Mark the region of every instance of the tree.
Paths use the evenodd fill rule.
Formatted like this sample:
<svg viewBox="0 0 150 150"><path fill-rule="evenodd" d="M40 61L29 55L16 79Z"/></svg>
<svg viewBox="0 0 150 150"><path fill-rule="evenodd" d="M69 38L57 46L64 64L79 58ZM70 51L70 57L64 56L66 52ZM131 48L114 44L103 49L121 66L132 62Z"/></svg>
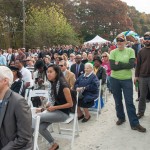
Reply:
<svg viewBox="0 0 150 150"><path fill-rule="evenodd" d="M64 44L77 44L78 42L77 35L74 30L72 26L68 23L66 18L64 17L64 13L62 9L57 5L53 4L53 6L48 6L43 8L37 7L32 6L30 10L28 11L27 16L27 24L26 28L27 36L27 45L37 46L47 45L47 46L51 45Z"/></svg>

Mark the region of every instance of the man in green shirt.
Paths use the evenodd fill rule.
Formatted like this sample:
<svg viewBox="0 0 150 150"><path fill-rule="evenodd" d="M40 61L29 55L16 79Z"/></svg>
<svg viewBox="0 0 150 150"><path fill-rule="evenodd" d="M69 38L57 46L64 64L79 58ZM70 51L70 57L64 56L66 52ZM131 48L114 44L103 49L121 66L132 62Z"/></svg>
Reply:
<svg viewBox="0 0 150 150"><path fill-rule="evenodd" d="M130 48L126 48L126 38L123 34L119 34L116 39L117 43L117 49L111 51L109 59L110 59L110 64L112 72L111 74L111 78L110 82L111 82L113 96L115 100L116 109L118 120L115 124L120 125L124 123L125 121L125 115L122 100L122 93L123 91L126 107L128 116L131 128L131 129L136 130L140 132L146 132L146 129L139 124L139 121L136 115L136 112L135 107L133 103L133 91L132 74L131 70L134 66L135 56L134 50Z"/></svg>

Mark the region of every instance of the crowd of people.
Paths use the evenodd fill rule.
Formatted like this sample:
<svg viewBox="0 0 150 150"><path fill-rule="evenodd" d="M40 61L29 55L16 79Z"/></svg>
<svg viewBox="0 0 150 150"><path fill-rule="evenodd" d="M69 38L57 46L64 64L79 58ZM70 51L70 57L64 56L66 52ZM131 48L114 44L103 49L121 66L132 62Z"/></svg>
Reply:
<svg viewBox="0 0 150 150"><path fill-rule="evenodd" d="M116 111L118 120L115 124L120 125L126 121L122 99L123 101L122 91L124 96L126 107L131 129L141 132L146 132L146 129L140 125L139 120L144 114L146 107L146 99L149 94L148 92L150 88L150 68L149 64L150 52L150 32L146 32L142 44L136 38L134 43L127 41L125 35L119 34L116 39L116 43L111 43L99 44L76 46L69 45L55 46L48 48L44 46L43 50L35 49L35 48L27 50L24 48L14 49L10 48L6 51L0 49L0 130L0 142L0 149L4 150L21 149L31 148L31 140L32 134L30 125L31 123L31 112L24 98L26 89L35 90L48 90L49 98L45 107L43 107L41 98L32 99L33 106L37 107L36 112L41 112L40 114L41 118L39 132L51 145L50 150L54 150L60 148L53 138L47 128L52 123L65 121L69 116L70 111L74 106L76 102L76 93L79 92L78 103L78 120L82 119L82 123L86 123L90 120L91 116L88 108L92 107L94 104L94 100L98 98L99 94L99 86L102 86L102 95L103 93L103 87L106 83L110 93L112 93L115 101ZM133 101L133 95L132 68L135 68L135 78L134 83L139 83L139 101L138 114L136 114L136 110ZM8 125L7 122L10 118L14 125ZM8 132L4 132L6 128L10 128ZM27 125L23 124L26 119ZM102 80L102 85L100 85L100 80ZM41 113L46 110L46 113Z"/></svg>

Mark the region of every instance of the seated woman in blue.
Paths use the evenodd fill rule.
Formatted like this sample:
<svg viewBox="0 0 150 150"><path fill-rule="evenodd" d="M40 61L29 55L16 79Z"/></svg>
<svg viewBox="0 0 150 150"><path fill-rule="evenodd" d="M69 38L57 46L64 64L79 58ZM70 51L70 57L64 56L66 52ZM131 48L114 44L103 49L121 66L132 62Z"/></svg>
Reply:
<svg viewBox="0 0 150 150"><path fill-rule="evenodd" d="M97 97L98 99L99 91L99 81L97 77L93 72L93 65L90 63L86 63L85 66L85 74L83 74L76 80L75 84L75 88L77 92L82 93L82 96L79 96L78 103L78 120L83 119L82 121L83 123L88 121L91 117L89 112L88 109L89 108L93 106L94 105L94 101ZM80 107L82 107L84 111L85 115L82 113L84 112L82 112Z"/></svg>
<svg viewBox="0 0 150 150"><path fill-rule="evenodd" d="M47 73L47 77L49 81L49 87L48 89L49 93L49 97L50 105L47 105L46 109L48 110L44 113L41 113L40 116L41 116L40 123L39 131L42 136L52 145L50 149L48 150L55 150L59 148L58 144L54 142L54 140L47 128L50 124L57 122L63 122L69 117L70 107L74 106L73 105L72 99L69 87L58 65L52 64L48 66ZM43 108L37 108L36 110L37 112L41 112L45 109Z"/></svg>

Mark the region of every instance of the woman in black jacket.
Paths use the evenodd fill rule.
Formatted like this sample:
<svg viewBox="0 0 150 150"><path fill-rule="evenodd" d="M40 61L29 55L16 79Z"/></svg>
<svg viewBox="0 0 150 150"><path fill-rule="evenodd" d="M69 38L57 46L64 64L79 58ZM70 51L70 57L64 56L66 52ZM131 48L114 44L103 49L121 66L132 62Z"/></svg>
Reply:
<svg viewBox="0 0 150 150"><path fill-rule="evenodd" d="M22 79L22 75L19 70L20 69L14 66L11 66L9 67L13 73L14 78L13 79L14 82L13 83L11 86L11 90L12 90L17 93L23 96L25 95L25 90L24 83Z"/></svg>

